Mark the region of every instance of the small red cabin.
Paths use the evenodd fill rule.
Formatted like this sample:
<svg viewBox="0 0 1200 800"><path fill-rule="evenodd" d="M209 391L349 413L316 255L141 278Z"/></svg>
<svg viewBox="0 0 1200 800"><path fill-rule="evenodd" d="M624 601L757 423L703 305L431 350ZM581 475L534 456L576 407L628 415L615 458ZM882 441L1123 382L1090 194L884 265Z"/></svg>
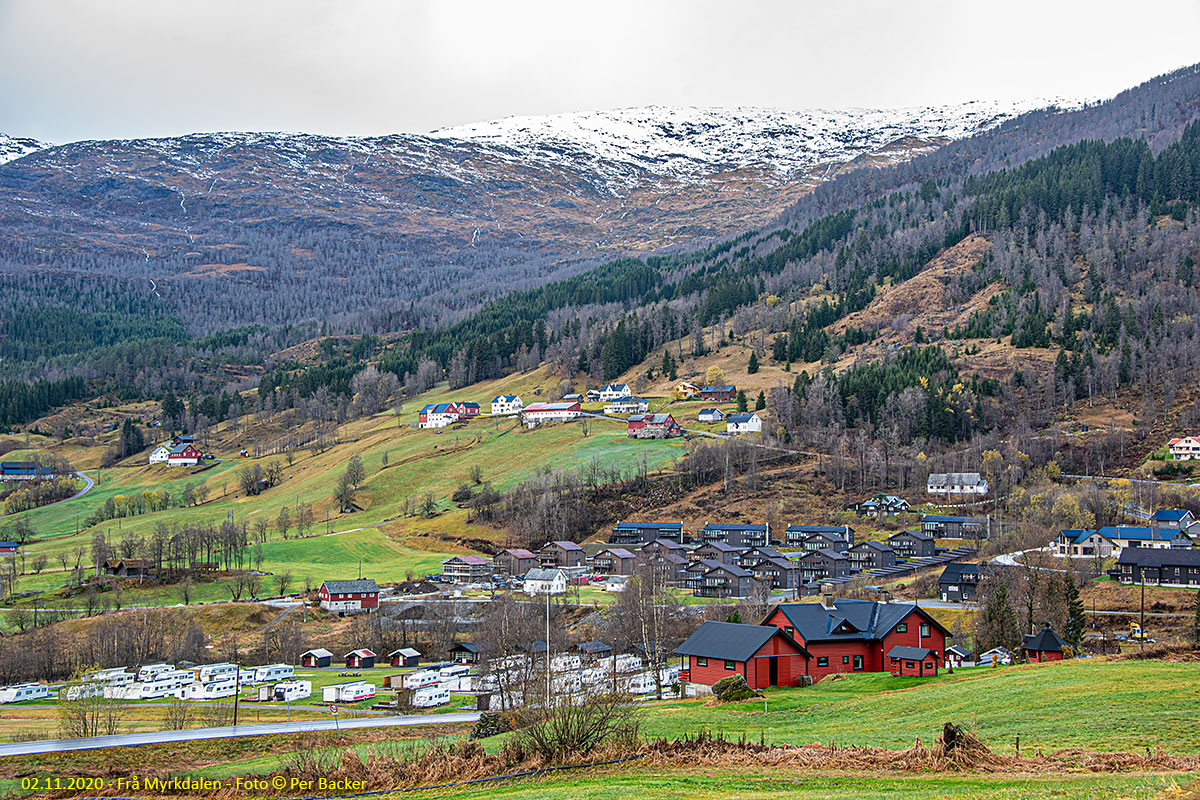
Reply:
<svg viewBox="0 0 1200 800"><path fill-rule="evenodd" d="M890 673L894 676L912 676L921 677L937 675L938 667L938 654L930 648L922 648L899 645L891 648L887 653Z"/></svg>
<svg viewBox="0 0 1200 800"><path fill-rule="evenodd" d="M1042 631L1036 634L1024 636L1022 649L1027 658L1032 662L1061 661L1064 657L1064 650L1070 645L1051 629L1050 623L1046 622Z"/></svg>
<svg viewBox="0 0 1200 800"><path fill-rule="evenodd" d="M347 669L369 669L375 667L376 654L369 649L363 648L349 652L345 656L345 664Z"/></svg>

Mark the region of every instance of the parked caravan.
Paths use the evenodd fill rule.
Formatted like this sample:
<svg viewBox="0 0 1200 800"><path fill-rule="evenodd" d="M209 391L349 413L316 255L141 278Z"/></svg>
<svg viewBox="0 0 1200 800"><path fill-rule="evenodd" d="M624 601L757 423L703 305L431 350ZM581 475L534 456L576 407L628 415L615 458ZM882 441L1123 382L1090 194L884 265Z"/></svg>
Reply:
<svg viewBox="0 0 1200 800"><path fill-rule="evenodd" d="M75 701L93 697L102 696L104 693L104 686L97 683L83 683L80 684L68 686L60 691L60 698L69 701Z"/></svg>
<svg viewBox="0 0 1200 800"><path fill-rule="evenodd" d="M235 664L224 662L198 666L191 669L199 682L204 683L227 680L231 679L236 680L238 668Z"/></svg>
<svg viewBox="0 0 1200 800"><path fill-rule="evenodd" d="M312 686L310 681L306 680L301 680L297 681L287 681L278 683L273 687L274 696L274 700L282 702L289 702L304 699L310 697L312 693Z"/></svg>
<svg viewBox="0 0 1200 800"><path fill-rule="evenodd" d="M254 682L282 681L290 679L294 676L294 666L287 664L272 664L256 667L254 670L255 675Z"/></svg>
<svg viewBox="0 0 1200 800"><path fill-rule="evenodd" d="M48 685L36 683L24 683L0 687L0 703L14 703L43 698L49 695Z"/></svg>
<svg viewBox="0 0 1200 800"><path fill-rule="evenodd" d="M443 679L450 679L457 678L468 675L470 671L469 665L453 665L441 668L437 674Z"/></svg>
<svg viewBox="0 0 1200 800"><path fill-rule="evenodd" d="M255 677L256 669L252 667L248 668L240 668L237 680L244 685L256 683Z"/></svg>
<svg viewBox="0 0 1200 800"><path fill-rule="evenodd" d="M581 660L579 654L561 654L551 658L551 665L553 670L558 671L568 671L566 670L576 671L581 668Z"/></svg>
<svg viewBox="0 0 1200 800"><path fill-rule="evenodd" d="M194 674L189 670L170 670L157 673L153 679L148 681L141 681L114 688L130 690L126 694L125 699L152 699L170 696L178 689L194 682ZM106 690L105 697L110 696Z"/></svg>
<svg viewBox="0 0 1200 800"><path fill-rule="evenodd" d="M404 688L412 689L416 689L437 684L441 679L439 672L431 671L421 671L412 673L404 677Z"/></svg>
<svg viewBox="0 0 1200 800"><path fill-rule="evenodd" d="M375 696L376 688L373 684L369 684L362 681L355 681L350 683L337 684L324 687L322 691L322 701L327 703L346 702L353 702Z"/></svg>
<svg viewBox="0 0 1200 800"><path fill-rule="evenodd" d="M142 666L138 670L136 674L136 678L138 682L146 682L154 679L158 674L169 671L174 669L173 665L162 663L155 663Z"/></svg>
<svg viewBox="0 0 1200 800"><path fill-rule="evenodd" d="M208 700L232 697L236 694L236 681L233 677L227 676L222 679L203 683L197 681L186 685L175 690L174 694L177 698L187 700Z"/></svg>
<svg viewBox="0 0 1200 800"><path fill-rule="evenodd" d="M653 674L649 672L643 672L621 678L620 682L628 693L637 695L648 694L655 692L656 686Z"/></svg>
<svg viewBox="0 0 1200 800"><path fill-rule="evenodd" d="M450 702L450 693L448 689L438 686L428 686L414 692L412 702L413 706L419 708L430 708L446 704Z"/></svg>
<svg viewBox="0 0 1200 800"><path fill-rule="evenodd" d="M115 668L96 671L85 676L85 680L89 682L105 685L124 685L128 683L132 683L136 678L135 674L128 671L123 668Z"/></svg>

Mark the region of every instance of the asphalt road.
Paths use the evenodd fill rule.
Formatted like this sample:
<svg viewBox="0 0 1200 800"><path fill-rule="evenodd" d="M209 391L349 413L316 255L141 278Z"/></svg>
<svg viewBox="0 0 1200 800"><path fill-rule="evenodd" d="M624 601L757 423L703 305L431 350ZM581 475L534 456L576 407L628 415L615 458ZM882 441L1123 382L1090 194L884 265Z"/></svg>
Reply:
<svg viewBox="0 0 1200 800"><path fill-rule="evenodd" d="M245 725L171 731L160 731L71 739L66 739L0 744L0 757L25 756L48 753L177 742L336 730L337 721L330 719L266 724ZM340 730L405 726L464 723L474 723L479 717L479 711L441 714L398 716L382 718L340 720Z"/></svg>

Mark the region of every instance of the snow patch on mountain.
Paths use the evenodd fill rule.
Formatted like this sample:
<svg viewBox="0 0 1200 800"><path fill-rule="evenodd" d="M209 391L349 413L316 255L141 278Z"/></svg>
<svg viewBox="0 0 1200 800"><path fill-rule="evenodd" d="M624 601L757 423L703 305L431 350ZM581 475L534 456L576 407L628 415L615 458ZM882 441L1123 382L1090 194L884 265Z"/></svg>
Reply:
<svg viewBox="0 0 1200 800"><path fill-rule="evenodd" d="M52 145L28 138L13 137L0 132L0 164L7 163L30 153L45 149Z"/></svg>
<svg viewBox="0 0 1200 800"><path fill-rule="evenodd" d="M914 139L938 143L970 136L1028 111L1064 105L1061 101L1032 100L1021 102L974 101L956 105L877 110L862 109L793 111L756 108L647 107L530 117L513 117L434 130L429 136L443 139L472 141L534 160L567 162L585 160L604 173L603 165L637 170L678 179L703 178L717 173L746 168L765 169L787 178L821 164L847 162L860 155L877 152L891 144Z"/></svg>

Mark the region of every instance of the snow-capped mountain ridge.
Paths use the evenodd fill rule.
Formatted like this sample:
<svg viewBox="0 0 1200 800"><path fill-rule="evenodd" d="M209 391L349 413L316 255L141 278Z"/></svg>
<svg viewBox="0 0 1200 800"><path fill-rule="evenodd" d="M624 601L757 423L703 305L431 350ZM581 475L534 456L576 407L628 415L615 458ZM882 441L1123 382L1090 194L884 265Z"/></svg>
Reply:
<svg viewBox="0 0 1200 800"><path fill-rule="evenodd" d="M30 153L45 149L52 146L31 138L15 137L0 132L0 165L21 157Z"/></svg>
<svg viewBox="0 0 1200 800"><path fill-rule="evenodd" d="M826 163L841 163L907 139L937 143L966 137L1034 109L1062 105L1061 101L1033 100L1017 103L977 101L955 105L879 110L863 109L795 111L741 107L729 109L657 106L533 117L514 117L435 130L429 136L447 140L470 141L538 160L583 159L607 166L606 173L623 167L676 178L696 177L745 168L766 169L784 178Z"/></svg>

